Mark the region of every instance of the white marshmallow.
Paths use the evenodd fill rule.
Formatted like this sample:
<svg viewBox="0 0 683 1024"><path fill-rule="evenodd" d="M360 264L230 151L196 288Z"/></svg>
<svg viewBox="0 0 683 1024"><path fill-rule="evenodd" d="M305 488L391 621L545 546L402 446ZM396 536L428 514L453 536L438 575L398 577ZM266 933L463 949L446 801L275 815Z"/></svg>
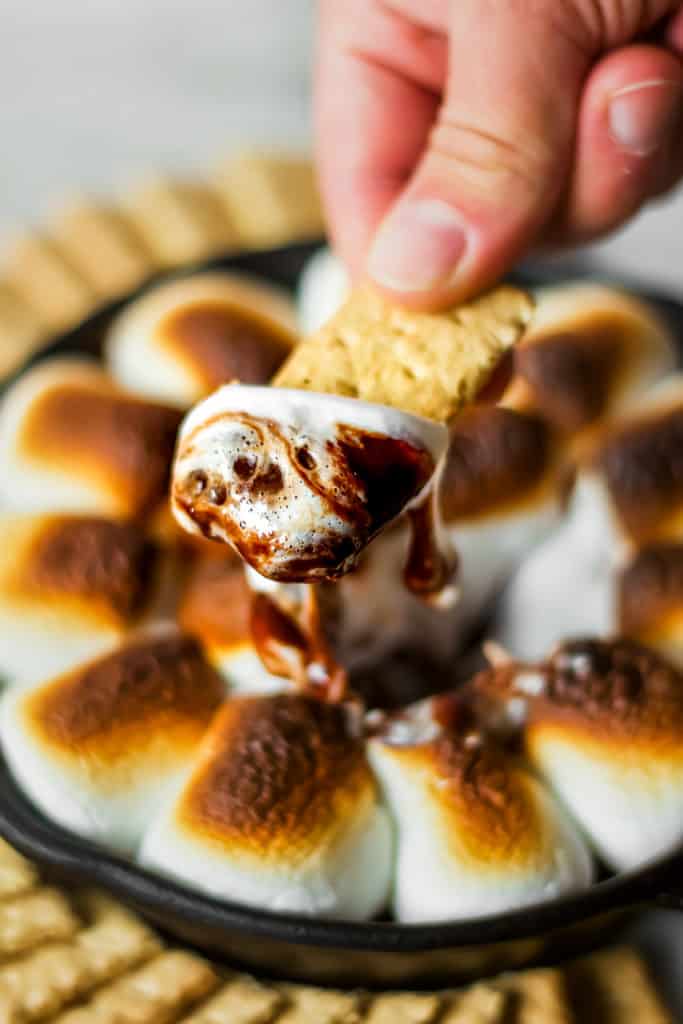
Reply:
<svg viewBox="0 0 683 1024"><path fill-rule="evenodd" d="M628 870L676 848L683 842L683 680L679 672L650 651L624 641L586 643L581 641L561 647L548 664L548 681L541 696L530 707L526 733L526 746L538 770L548 781L608 865L618 870Z"/></svg>
<svg viewBox="0 0 683 1024"><path fill-rule="evenodd" d="M220 898L273 911L352 919L369 919L385 907L391 878L392 860L392 834L387 812L378 803L376 786L365 757L364 742L348 723L345 708L295 696L230 699L208 733L194 770L178 797L167 801L146 834L140 852L141 863Z"/></svg>
<svg viewBox="0 0 683 1024"><path fill-rule="evenodd" d="M19 785L46 816L74 832L122 852L132 851L164 795L178 786L187 773L204 732L223 697L223 687L217 675L203 659L195 643L173 631L164 631L134 641L65 675L30 688L12 688L5 694L0 709L0 732L4 756Z"/></svg>
<svg viewBox="0 0 683 1024"><path fill-rule="evenodd" d="M397 920L409 923L477 918L548 900L591 884L593 874L591 858L576 828L566 819L545 788L510 756L489 746L481 734L451 731L439 726L430 715L430 701L403 712L388 733L369 742L369 755L397 827L397 854L393 909Z"/></svg>
<svg viewBox="0 0 683 1024"><path fill-rule="evenodd" d="M304 335L312 334L335 314L350 291L350 280L347 271L339 259L329 248L325 247L317 251L305 266L299 281L297 300L297 316L299 325Z"/></svg>
<svg viewBox="0 0 683 1024"><path fill-rule="evenodd" d="M27 683L48 679L114 647L131 630L170 615L176 569L136 525L91 517L50 515L0 518L3 540L0 550L0 674L12 682Z"/></svg>
<svg viewBox="0 0 683 1024"><path fill-rule="evenodd" d="M6 392L0 406L0 503L7 509L23 513L53 511L87 512L110 516L137 517L154 509L163 498L180 414L170 407L138 400L119 390L102 370L86 359L56 358L41 363L24 373Z"/></svg>
<svg viewBox="0 0 683 1024"><path fill-rule="evenodd" d="M211 272L172 280L151 289L128 305L112 325L106 341L106 359L113 375L120 384L132 392L186 408L203 398L221 384L240 377L245 383L266 384L295 343L293 305L284 291L254 278L225 273Z"/></svg>
<svg viewBox="0 0 683 1024"><path fill-rule="evenodd" d="M344 427L406 443L423 455L433 474L446 449L448 436L445 426L389 407L298 390L225 386L194 408L183 423L173 472L172 507L178 522L191 533L202 533L233 544L253 567L264 575L288 581L339 575L348 570L373 534L402 511L399 501L388 520L375 524L369 515L361 528L354 516L366 517L366 491L353 474L337 442ZM404 508L417 502L429 484L415 466L410 468L411 482L415 473L415 491L401 498ZM309 467L304 467L298 454L302 452Z"/></svg>

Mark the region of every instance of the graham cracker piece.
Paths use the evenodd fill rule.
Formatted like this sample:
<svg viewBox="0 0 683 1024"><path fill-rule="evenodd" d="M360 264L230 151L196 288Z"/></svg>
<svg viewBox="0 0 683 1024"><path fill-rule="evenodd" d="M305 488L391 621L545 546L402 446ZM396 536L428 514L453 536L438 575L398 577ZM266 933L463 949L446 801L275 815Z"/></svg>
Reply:
<svg viewBox="0 0 683 1024"><path fill-rule="evenodd" d="M617 948L596 954L568 965L565 972L569 994L576 1019L580 1021L594 1021L604 1024L674 1024L674 1018L664 1005L654 987L642 958L635 950L627 948Z"/></svg>
<svg viewBox="0 0 683 1024"><path fill-rule="evenodd" d="M324 219L312 161L307 157L301 155L246 149L238 153L216 170L214 184L237 230L240 244L250 247L269 247L301 239L320 237L324 232Z"/></svg>
<svg viewBox="0 0 683 1024"><path fill-rule="evenodd" d="M24 300L47 330L60 331L74 325L91 311L96 300L96 296L91 287L73 266L54 240L43 235L29 233L16 238L7 253L4 262L4 274L9 283Z"/></svg>
<svg viewBox="0 0 683 1024"><path fill-rule="evenodd" d="M510 1005L508 994L490 985L484 984L476 984L467 990L455 996L445 1012L438 1020L438 1024L500 1024L508 1020L507 1011ZM548 1024L553 1024L549 1018Z"/></svg>
<svg viewBox="0 0 683 1024"><path fill-rule="evenodd" d="M46 887L39 887L15 898L0 904L0 960L18 955L39 945L54 941L70 939L82 926L65 896L58 890Z"/></svg>
<svg viewBox="0 0 683 1024"><path fill-rule="evenodd" d="M26 892L35 886L38 876L37 869L29 861L16 851L0 837L0 900L14 897Z"/></svg>
<svg viewBox="0 0 683 1024"><path fill-rule="evenodd" d="M56 1013L98 987L109 982L158 953L161 945L155 935L134 916L111 901L104 901L97 907L95 919L69 943L57 943L39 948L28 955L0 967L0 993L6 1008L6 1016L0 1018L8 1023L41 1020Z"/></svg>
<svg viewBox="0 0 683 1024"><path fill-rule="evenodd" d="M224 987L206 1003L187 1017L182 1018L182 1024L260 1024L269 1024L279 1018L279 1011L285 1006L285 999L277 989L259 984L255 979L245 975L236 975L230 979Z"/></svg>
<svg viewBox="0 0 683 1024"><path fill-rule="evenodd" d="M477 396L505 351L519 339L532 314L532 302L528 295L515 287L504 285L472 302L437 314L411 311L393 305L368 287L357 288L333 318L315 334L302 341L273 379L276 386L337 393L391 406L447 424L469 402Z"/></svg>
<svg viewBox="0 0 683 1024"><path fill-rule="evenodd" d="M71 263L101 299L112 298L128 292L139 285L158 268L158 262L124 213L112 206L82 198L74 203L54 221L54 236Z"/></svg>
<svg viewBox="0 0 683 1024"><path fill-rule="evenodd" d="M363 1019L366 1024L431 1024L438 1019L444 1003L438 995L431 993L418 994L397 992L378 996L372 999L371 1005Z"/></svg>
<svg viewBox="0 0 683 1024"><path fill-rule="evenodd" d="M0 281L0 381L20 367L25 360L39 347L45 335L45 331L40 319L21 295L7 283Z"/></svg>
<svg viewBox="0 0 683 1024"><path fill-rule="evenodd" d="M277 1024L358 1024L363 1018L361 1012L365 997L359 992L345 992L305 986L284 985L279 988L288 1001L288 1007L277 1019Z"/></svg>
<svg viewBox="0 0 683 1024"><path fill-rule="evenodd" d="M79 1008L66 1011L53 1019L59 1024L169 1024L179 1019L182 1013L207 996L218 984L218 976L206 961L188 952L178 950L163 953L141 968L97 992L88 1003Z"/></svg>
<svg viewBox="0 0 683 1024"><path fill-rule="evenodd" d="M504 976L496 980L495 985L510 996L513 1002L513 1009L508 1011L511 1020L516 1024L570 1024L574 1019L570 1006L564 977L561 971L554 969L533 969Z"/></svg>
<svg viewBox="0 0 683 1024"><path fill-rule="evenodd" d="M145 184L126 201L127 213L156 261L164 267L175 267L221 252L236 248L238 241L234 225L220 200L210 187L201 183L160 177Z"/></svg>

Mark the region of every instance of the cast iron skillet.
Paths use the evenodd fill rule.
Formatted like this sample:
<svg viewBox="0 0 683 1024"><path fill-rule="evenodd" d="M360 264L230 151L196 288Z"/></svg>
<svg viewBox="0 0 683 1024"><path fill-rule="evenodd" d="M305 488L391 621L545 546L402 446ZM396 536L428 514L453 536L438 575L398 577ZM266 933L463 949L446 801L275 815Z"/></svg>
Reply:
<svg viewBox="0 0 683 1024"><path fill-rule="evenodd" d="M389 922L345 923L261 911L212 899L146 871L51 823L32 807L14 783L6 768L0 764L0 833L17 848L43 867L48 875L69 883L94 883L111 892L170 935L230 961L274 975L325 983L376 985L452 984L512 967L554 959L595 945L640 907L657 904L683 910L683 850L630 873L607 879L585 891L540 905L472 921L429 925L400 925ZM229 257L205 264L197 270L220 267L255 273L286 286L292 286L314 246L305 244L272 251ZM106 324L127 299L107 307L55 342L41 356L70 351L98 352ZM683 342L683 305L658 295L646 294L655 303ZM551 281L559 276L551 270L521 277L528 282Z"/></svg>

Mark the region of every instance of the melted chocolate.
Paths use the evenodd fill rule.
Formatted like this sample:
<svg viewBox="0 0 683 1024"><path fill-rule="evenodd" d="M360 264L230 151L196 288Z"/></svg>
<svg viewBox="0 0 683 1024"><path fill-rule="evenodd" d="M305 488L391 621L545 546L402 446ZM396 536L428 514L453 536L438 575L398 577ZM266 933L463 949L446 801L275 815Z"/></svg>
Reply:
<svg viewBox="0 0 683 1024"><path fill-rule="evenodd" d="M195 433L184 440L181 455L192 452L195 435L223 418L241 423L256 435L258 448L266 454L274 444L300 481L321 503L321 516L333 515L352 528L348 531L330 529L307 542L299 537L290 542L277 525L278 507L291 500L281 465L257 459L256 454L240 453L233 461L231 479L195 470L174 484L174 499L207 538L227 539L251 566L268 578L284 582L307 582L313 579L336 579L349 570L370 539L424 489L436 467L428 450L402 440L338 424L334 440L327 441L327 459L332 468L332 478L322 481L316 459L301 438L290 438L276 421L231 412L199 425ZM241 514L244 504L264 503L272 509L273 527L257 531L246 527Z"/></svg>
<svg viewBox="0 0 683 1024"><path fill-rule="evenodd" d="M270 596L262 594L253 594L251 609L251 634L256 651L267 670L273 674L293 681L300 687L324 694L331 701L341 700L345 696L347 685L346 674L333 658L327 640L318 607L315 589L310 586L300 622Z"/></svg>
<svg viewBox="0 0 683 1024"><path fill-rule="evenodd" d="M418 506L410 510L409 515L411 527L411 544L403 575L405 586L418 597L429 598L439 594L454 581L457 571L457 558L454 554L448 558L439 545L437 528L435 520L435 499L433 493L428 493Z"/></svg>

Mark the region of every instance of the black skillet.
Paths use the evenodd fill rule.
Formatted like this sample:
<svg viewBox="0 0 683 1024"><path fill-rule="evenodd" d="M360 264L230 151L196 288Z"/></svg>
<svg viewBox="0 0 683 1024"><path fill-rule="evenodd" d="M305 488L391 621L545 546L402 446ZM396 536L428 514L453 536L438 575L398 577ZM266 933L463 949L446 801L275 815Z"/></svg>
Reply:
<svg viewBox="0 0 683 1024"><path fill-rule="evenodd" d="M148 872L58 827L39 814L19 791L5 767L0 764L0 833L14 846L42 866L48 875L74 884L95 883L127 903L168 934L209 953L268 974L323 983L381 985L453 984L502 970L582 952L605 939L639 909L657 904L683 910L683 851L651 863L638 870L603 880L588 890L536 906L471 921L407 926L389 922L347 923L260 911L210 898ZM313 247L305 244L272 251L246 254L212 261L196 269L223 268L254 273L291 288ZM38 357L70 351L98 353L106 325L129 297L102 310L54 342ZM644 293L656 304L683 344L683 304L666 297ZM528 283L547 283L560 278L552 269L521 276Z"/></svg>

